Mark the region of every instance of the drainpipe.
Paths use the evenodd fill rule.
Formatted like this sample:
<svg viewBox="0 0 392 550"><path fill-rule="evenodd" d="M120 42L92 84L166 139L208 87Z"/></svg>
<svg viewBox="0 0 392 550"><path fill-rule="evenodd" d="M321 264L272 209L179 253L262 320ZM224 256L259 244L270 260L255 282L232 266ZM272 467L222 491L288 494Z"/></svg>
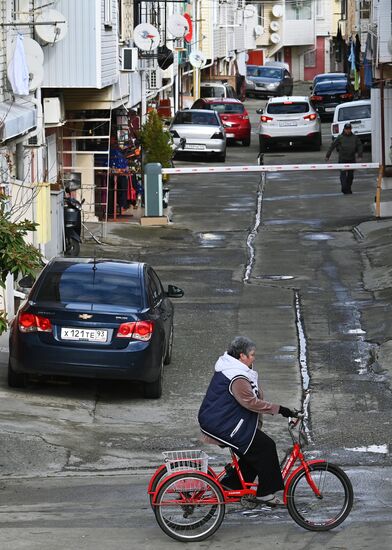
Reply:
<svg viewBox="0 0 392 550"><path fill-rule="evenodd" d="M381 161L383 172L385 169L385 128L384 113L385 109L384 102L384 66L385 65L381 64L380 79L380 107L381 127L380 125L381 131Z"/></svg>

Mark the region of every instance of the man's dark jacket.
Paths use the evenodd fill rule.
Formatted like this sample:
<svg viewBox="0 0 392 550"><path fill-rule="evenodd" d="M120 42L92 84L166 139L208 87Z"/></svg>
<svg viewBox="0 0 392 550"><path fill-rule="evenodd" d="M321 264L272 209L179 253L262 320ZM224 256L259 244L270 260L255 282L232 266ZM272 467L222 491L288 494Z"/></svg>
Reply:
<svg viewBox="0 0 392 550"><path fill-rule="evenodd" d="M352 133L347 135L343 131L331 144L326 154L326 157L329 158L333 150L336 148L338 152L338 159L339 163L351 163L356 161L356 152L360 156L362 156L363 148L362 143L359 137Z"/></svg>

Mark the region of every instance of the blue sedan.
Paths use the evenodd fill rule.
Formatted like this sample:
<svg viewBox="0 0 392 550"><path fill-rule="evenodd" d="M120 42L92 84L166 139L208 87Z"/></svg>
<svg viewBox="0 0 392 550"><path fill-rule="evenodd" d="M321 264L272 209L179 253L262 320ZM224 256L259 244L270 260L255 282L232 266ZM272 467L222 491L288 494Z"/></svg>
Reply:
<svg viewBox="0 0 392 550"><path fill-rule="evenodd" d="M21 307L12 324L10 334L10 355L8 371L8 383L10 387L24 387L30 375L53 376L64 376L142 381L146 398L160 398L162 391L163 365L170 363L173 343L173 306L170 298L183 297L183 290L170 284L165 292L156 272L146 263L111 260L54 258L42 271L33 286L26 301Z"/></svg>

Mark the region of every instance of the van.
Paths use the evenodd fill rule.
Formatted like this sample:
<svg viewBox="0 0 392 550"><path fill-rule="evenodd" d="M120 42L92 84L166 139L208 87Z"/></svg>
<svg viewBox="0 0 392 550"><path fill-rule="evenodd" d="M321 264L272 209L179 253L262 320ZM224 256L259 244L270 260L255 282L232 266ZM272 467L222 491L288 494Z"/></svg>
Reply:
<svg viewBox="0 0 392 550"><path fill-rule="evenodd" d="M351 123L352 127L352 132L360 138L362 142L371 145L371 101L367 99L342 103L336 106L334 113L333 121L331 124L331 130L332 140L336 139L343 131L345 123Z"/></svg>
<svg viewBox="0 0 392 550"><path fill-rule="evenodd" d="M236 92L233 87L229 84L224 82L214 81L201 82L200 89L200 98L237 98Z"/></svg>

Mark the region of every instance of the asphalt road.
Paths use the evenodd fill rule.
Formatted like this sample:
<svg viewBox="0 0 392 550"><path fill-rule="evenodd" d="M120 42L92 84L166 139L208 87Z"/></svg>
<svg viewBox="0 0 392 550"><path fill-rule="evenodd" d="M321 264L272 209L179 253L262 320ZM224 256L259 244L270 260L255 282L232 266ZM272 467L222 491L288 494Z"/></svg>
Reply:
<svg viewBox="0 0 392 550"><path fill-rule="evenodd" d="M335 532L320 535L304 532L284 515L277 517L258 512L250 517L237 510L229 513L221 530L210 540L195 546L202 548L241 547L255 543L276 548L386 548L391 529L391 399L388 343L391 338L389 268L383 266L387 248L384 226L375 222L373 210L376 181L375 172L356 173L353 196L342 196L336 172L269 174L265 182L256 174L239 174L175 176L170 181L170 225L159 228L143 228L136 224L111 224L103 247L86 242L81 253L146 261L154 265L165 284L174 283L186 290L184 298L176 301L174 354L172 364L166 368L163 397L157 401L143 400L137 385L87 381L68 383L31 383L26 390L9 390L6 384L7 349L0 349L0 523L3 527L0 548L56 550L70 547L91 549L166 548L175 544L158 529L145 497L147 481L163 449L200 447L196 415L215 362L235 334L247 334L257 342L257 367L268 400L300 408L305 387L311 389L308 429L310 456L326 456L345 467L354 483L356 502L351 517ZM322 162L330 139L329 124L323 123L323 151L281 149L265 155L265 164ZM258 151L257 136L253 134L251 147L230 146L225 164L255 164ZM265 430L275 438L281 454L290 442L283 419L265 418ZM213 463L226 461L226 452L210 446ZM255 128L257 100L248 100L247 105ZM195 163L193 159L175 163L183 167Z"/></svg>

